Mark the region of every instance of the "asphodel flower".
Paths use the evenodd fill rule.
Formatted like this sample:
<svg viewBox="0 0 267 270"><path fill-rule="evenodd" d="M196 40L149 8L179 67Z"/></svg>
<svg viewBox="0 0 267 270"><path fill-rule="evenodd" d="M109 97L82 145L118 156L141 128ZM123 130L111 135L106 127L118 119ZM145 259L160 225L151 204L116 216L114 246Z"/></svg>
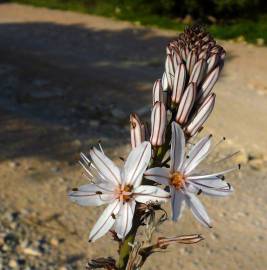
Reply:
<svg viewBox="0 0 267 270"><path fill-rule="evenodd" d="M163 102L157 101L153 107L151 115L151 136L150 141L153 147L154 146L159 146L163 145L165 141L165 137L167 121L167 114L165 106Z"/></svg>
<svg viewBox="0 0 267 270"><path fill-rule="evenodd" d="M211 141L211 136L207 136L200 140L197 144L193 146L187 156L185 152L185 141L184 132L177 123L173 122L172 125L172 133L170 157L170 168L160 167L151 168L145 172L145 178L152 180L163 185L169 186L171 194L172 219L175 221L180 217L183 209L184 203L190 208L193 214L198 221L207 227L211 227L211 221L204 207L196 195L200 192L206 195L217 196L226 196L232 193L233 189L230 184L223 180L224 178L224 174L236 169L236 167L225 171L208 174L197 174L196 171L197 166L206 158L210 151Z"/></svg>
<svg viewBox="0 0 267 270"><path fill-rule="evenodd" d="M104 235L113 227L119 238L123 239L131 229L133 217L135 211L136 203L164 202L170 197L169 193L156 186L141 185L143 174L147 167L151 157L151 146L149 142L143 142L131 151L123 167L119 168L101 151L95 148L90 149L91 161L82 154L82 158L89 168L85 167L87 175L95 182L81 186L68 194L71 200L81 205L97 205L108 204L108 205L90 232L89 241L94 241Z"/></svg>

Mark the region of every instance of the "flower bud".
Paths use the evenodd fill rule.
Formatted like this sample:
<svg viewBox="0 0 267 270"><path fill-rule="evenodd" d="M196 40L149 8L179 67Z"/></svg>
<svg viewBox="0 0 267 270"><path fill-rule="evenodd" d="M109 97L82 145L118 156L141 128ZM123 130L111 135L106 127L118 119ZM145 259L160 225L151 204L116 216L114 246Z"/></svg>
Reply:
<svg viewBox="0 0 267 270"><path fill-rule="evenodd" d="M183 94L181 101L179 105L175 121L181 125L185 124L188 118L192 108L194 104L196 93L196 86L194 83L190 83Z"/></svg>
<svg viewBox="0 0 267 270"><path fill-rule="evenodd" d="M173 59L171 55L167 55L165 65L165 71L168 83L169 88L172 89L173 85L174 73L174 64Z"/></svg>
<svg viewBox="0 0 267 270"><path fill-rule="evenodd" d="M185 132L191 136L194 136L202 126L209 116L214 108L215 100L216 95L213 93L214 94L210 94L205 100L202 105L199 109L196 115L189 125L187 127L185 131L187 131Z"/></svg>
<svg viewBox="0 0 267 270"><path fill-rule="evenodd" d="M191 74L193 70L193 68L197 61L197 52L194 50L193 50L189 52L186 62L186 67L189 74Z"/></svg>
<svg viewBox="0 0 267 270"><path fill-rule="evenodd" d="M163 91L162 84L160 79L159 79L157 80L156 80L153 86L153 92L152 97L153 101L152 99L153 107L155 103L159 101L163 102Z"/></svg>
<svg viewBox="0 0 267 270"><path fill-rule="evenodd" d="M166 129L167 115L164 103L162 102L156 102L152 110L151 119L151 134L150 141L153 146L160 146L164 144L165 140L165 133Z"/></svg>
<svg viewBox="0 0 267 270"><path fill-rule="evenodd" d="M203 59L201 59L195 64L189 79L189 82L192 82L196 84L197 87L201 81L202 81L205 74L206 68L207 68L207 64L205 60Z"/></svg>
<svg viewBox="0 0 267 270"><path fill-rule="evenodd" d="M162 82L162 87L163 91L167 91L168 89L168 82L166 74L166 72L164 72L162 77L161 84Z"/></svg>
<svg viewBox="0 0 267 270"><path fill-rule="evenodd" d="M183 93L186 81L186 70L185 65L181 63L181 64L178 65L175 72L173 89L171 99L174 104L178 104L180 100Z"/></svg>
<svg viewBox="0 0 267 270"><path fill-rule="evenodd" d="M130 116L130 124L131 142L132 148L134 148L136 147L144 141L145 133L145 127L140 120L140 119L137 114L133 113Z"/></svg>
<svg viewBox="0 0 267 270"><path fill-rule="evenodd" d="M199 93L198 91L198 96L197 98L199 103L202 103L211 92L213 88L219 77L220 70L220 66L217 66L206 78L200 88Z"/></svg>

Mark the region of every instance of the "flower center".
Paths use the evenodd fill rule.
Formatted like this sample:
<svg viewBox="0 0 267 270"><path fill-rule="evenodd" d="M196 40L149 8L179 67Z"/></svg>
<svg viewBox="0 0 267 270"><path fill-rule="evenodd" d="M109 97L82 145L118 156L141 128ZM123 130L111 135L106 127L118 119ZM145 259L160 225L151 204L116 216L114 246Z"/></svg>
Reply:
<svg viewBox="0 0 267 270"><path fill-rule="evenodd" d="M185 182L185 176L181 173L177 171L177 172L172 173L170 179L170 184L176 188L174 189L180 190L178 189L182 188Z"/></svg>
<svg viewBox="0 0 267 270"><path fill-rule="evenodd" d="M127 202L132 199L132 194L133 186L131 185L121 185L118 191L118 198L120 201Z"/></svg>

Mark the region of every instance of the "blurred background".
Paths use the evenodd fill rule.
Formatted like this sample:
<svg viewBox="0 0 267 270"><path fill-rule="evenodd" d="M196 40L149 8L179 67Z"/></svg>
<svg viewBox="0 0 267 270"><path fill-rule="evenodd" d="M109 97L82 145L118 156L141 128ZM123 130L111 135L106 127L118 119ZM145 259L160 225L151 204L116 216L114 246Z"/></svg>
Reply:
<svg viewBox="0 0 267 270"><path fill-rule="evenodd" d="M235 187L235 195L225 199L202 198L215 225L212 230L205 229L186 211L181 221L174 225L169 221L156 233L160 236L199 233L205 237L205 241L193 246L176 245L166 253L157 254L149 260L144 269L228 270L243 269L267 270L267 196L266 174L267 170L267 47L267 6L265 1L220 1L169 0L165 1L138 1L34 0L2 1L0 5L0 215L0 269L51 270L83 269L88 259L100 256L116 255L116 248L108 235L91 245L87 242L89 231L103 209L80 207L69 202L66 194L70 189L87 182L78 163L80 151L88 152L89 148L100 140L107 153L120 165L120 157L126 157L130 149L129 141L129 112L136 111L145 119L149 119L152 87L155 80L161 77L164 67L166 45L186 25L199 22L205 25L227 52L225 67L215 88L217 99L214 112L206 124L203 134L213 132L215 143L225 136L228 140L213 152L211 159L224 157L238 150L239 154L223 164L221 169L234 163L243 163L242 171L229 175L229 182Z"/></svg>

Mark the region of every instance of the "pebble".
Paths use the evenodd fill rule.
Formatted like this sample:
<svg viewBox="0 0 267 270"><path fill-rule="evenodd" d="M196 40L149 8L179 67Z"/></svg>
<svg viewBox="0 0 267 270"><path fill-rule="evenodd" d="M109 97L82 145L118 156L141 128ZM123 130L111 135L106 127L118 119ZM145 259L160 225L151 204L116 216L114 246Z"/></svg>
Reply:
<svg viewBox="0 0 267 270"><path fill-rule="evenodd" d="M38 250L36 250L30 247L25 247L27 248L23 248L22 251L25 255L34 256L38 257L42 255L41 254Z"/></svg>
<svg viewBox="0 0 267 270"><path fill-rule="evenodd" d="M18 264L16 260L12 259L9 261L9 265L8 263L9 267L11 267L13 269L17 269L18 268Z"/></svg>

